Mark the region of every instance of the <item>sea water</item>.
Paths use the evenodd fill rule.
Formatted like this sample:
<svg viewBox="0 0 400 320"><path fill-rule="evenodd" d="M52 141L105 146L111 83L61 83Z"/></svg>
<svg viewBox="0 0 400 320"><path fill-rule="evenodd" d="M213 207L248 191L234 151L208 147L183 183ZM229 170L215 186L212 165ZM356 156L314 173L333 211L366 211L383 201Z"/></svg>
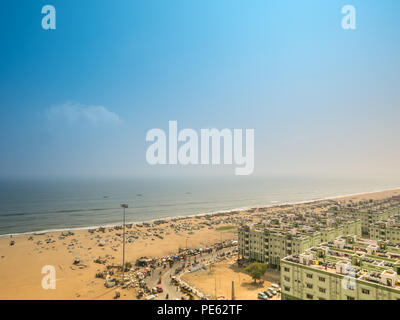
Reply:
<svg viewBox="0 0 400 320"><path fill-rule="evenodd" d="M121 203L126 203L130 206L126 211L126 221L139 222L172 217L193 215L282 204L316 200L350 194L371 192L396 188L400 186L400 179L390 178L327 178L293 177L236 177L172 178L80 178L34 179L0 179L0 235L48 230L57 230L118 224L122 223L122 214Z"/></svg>

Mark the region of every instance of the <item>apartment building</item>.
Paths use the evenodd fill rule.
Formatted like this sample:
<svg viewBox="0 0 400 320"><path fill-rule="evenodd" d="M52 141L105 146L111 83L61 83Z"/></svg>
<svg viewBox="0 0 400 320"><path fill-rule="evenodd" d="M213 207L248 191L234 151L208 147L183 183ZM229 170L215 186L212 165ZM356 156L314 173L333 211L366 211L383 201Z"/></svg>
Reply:
<svg viewBox="0 0 400 320"><path fill-rule="evenodd" d="M361 239L355 236L339 237L332 242L328 242L308 249L304 252L286 257L281 260L281 283L283 300L295 299L314 300L400 300L400 246L391 246L386 242L367 239Z"/></svg>
<svg viewBox="0 0 400 320"><path fill-rule="evenodd" d="M356 218L361 220L361 232L364 237L370 237L370 226L381 221L386 221L392 217L396 215L400 214L400 201L398 197L394 197L390 200L383 200L377 203L368 203L361 205L357 205L353 207L344 207L340 208L338 214L342 216L347 217L350 215Z"/></svg>
<svg viewBox="0 0 400 320"><path fill-rule="evenodd" d="M379 221L374 223L369 226L369 235L370 239L379 240L384 240L394 244L400 244L400 215L398 213L392 217L386 220Z"/></svg>
<svg viewBox="0 0 400 320"><path fill-rule="evenodd" d="M366 200L355 203L342 203L335 201L330 201L328 206L315 206L307 210L300 211L295 208L285 210L279 213L258 216L261 222L255 225L242 225L238 230L238 243L239 257L247 260L268 263L269 267L280 270L281 259L290 255L303 253L307 249L320 245L321 243L337 241L338 237L350 235L369 237L374 240L384 240L391 244L400 244L400 197L396 196L391 198L377 201Z"/></svg>
<svg viewBox="0 0 400 320"><path fill-rule="evenodd" d="M341 235L352 234L361 235L361 220L355 220L353 221L345 221L341 224L334 227L320 229L318 226L302 230L300 225L287 224L283 227L276 227L259 225L255 226L241 226L238 231L238 243L239 257L247 260L268 263L269 267L273 268L280 269L280 263L282 258L293 254L299 254L311 247L316 246L325 241L329 241Z"/></svg>

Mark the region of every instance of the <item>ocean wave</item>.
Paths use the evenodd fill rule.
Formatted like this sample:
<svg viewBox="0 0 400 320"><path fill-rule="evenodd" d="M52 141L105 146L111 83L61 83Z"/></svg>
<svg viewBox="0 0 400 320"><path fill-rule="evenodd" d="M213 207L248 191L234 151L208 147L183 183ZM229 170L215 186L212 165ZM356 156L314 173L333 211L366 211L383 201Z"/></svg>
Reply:
<svg viewBox="0 0 400 320"><path fill-rule="evenodd" d="M242 211L254 208L266 208L275 207L283 205L292 205L310 203L327 200L331 200L344 197L363 195L367 195L373 193L400 189L400 187L393 188L388 188L365 192L342 194L336 193L332 195L324 197L313 198L301 201L281 201L274 203L262 204L250 206L237 207L233 209L220 210L198 213L191 213L161 217L161 216L146 220L136 221L128 221L125 223L138 224L145 222L152 222L158 220L168 220L176 218L183 218L217 214L220 213L227 213L235 211ZM43 229L33 231L9 233L5 234L0 234L0 238L12 236L18 236L38 233L59 232L69 230L84 230L101 227L112 227L121 225L121 223L113 222L107 222L99 225L83 226L73 226L61 228L47 229L43 230ZM67 212L100 211L114 210L119 208L97 208L93 209L88 209L80 210L76 209L72 210L67 210L51 211L54 212ZM17 213L8 215L17 215ZM3 217L6 215L1 215L0 218ZM28 213L31 214L38 214L36 213Z"/></svg>
<svg viewBox="0 0 400 320"><path fill-rule="evenodd" d="M3 217L21 216L38 215L52 214L69 213L82 213L96 211L102 211L115 210L120 208L116 208L112 207L114 208L103 208L83 209L66 209L60 210L44 211L32 212L28 212L10 213L0 214L0 218Z"/></svg>

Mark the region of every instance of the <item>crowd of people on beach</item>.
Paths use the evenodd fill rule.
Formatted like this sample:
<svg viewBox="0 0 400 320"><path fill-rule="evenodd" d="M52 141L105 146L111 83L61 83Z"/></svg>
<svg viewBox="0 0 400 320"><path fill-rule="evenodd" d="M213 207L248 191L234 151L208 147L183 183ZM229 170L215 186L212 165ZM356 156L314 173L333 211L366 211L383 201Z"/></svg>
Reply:
<svg viewBox="0 0 400 320"><path fill-rule="evenodd" d="M167 269L173 269L173 273L170 274L170 280L176 287L178 291L179 283L176 276L186 272L194 272L205 267L206 262L210 261L210 256L214 257L214 260L226 256L230 256L233 252L237 252L237 241L233 240L228 240L216 243L210 247L190 248L181 248L175 253L165 256L156 258L142 257L136 260L134 264L130 263L126 264L124 281L122 284L122 267L111 265L106 265L103 272L96 274L96 277L105 279L104 285L108 288L116 287L120 284L123 289L128 289L135 288L137 292L137 299L147 295L155 294L154 288L149 287L147 280L153 276L159 276L158 285L160 285L162 276ZM221 251L228 248L233 249L226 253ZM158 286L159 291L161 286ZM187 294L187 287L185 291Z"/></svg>

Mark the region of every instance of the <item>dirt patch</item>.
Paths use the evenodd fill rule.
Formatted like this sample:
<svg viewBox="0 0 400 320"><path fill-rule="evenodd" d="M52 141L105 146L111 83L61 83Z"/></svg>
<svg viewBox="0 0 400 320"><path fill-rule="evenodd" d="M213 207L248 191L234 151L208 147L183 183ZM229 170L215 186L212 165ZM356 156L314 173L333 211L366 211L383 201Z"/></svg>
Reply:
<svg viewBox="0 0 400 320"><path fill-rule="evenodd" d="M272 278L276 279L277 274L279 279L279 273L272 270L272 274L265 275L265 279L263 283L258 282L254 282L250 276L243 272L243 269L238 267L235 258L216 263L206 270L202 270L184 275L182 279L191 285L197 288L209 297L213 298L222 296L230 300L232 296L232 280L234 283L234 289L235 299L248 300L256 300L258 292L267 290L273 282L267 280ZM272 299L281 299L277 296Z"/></svg>

